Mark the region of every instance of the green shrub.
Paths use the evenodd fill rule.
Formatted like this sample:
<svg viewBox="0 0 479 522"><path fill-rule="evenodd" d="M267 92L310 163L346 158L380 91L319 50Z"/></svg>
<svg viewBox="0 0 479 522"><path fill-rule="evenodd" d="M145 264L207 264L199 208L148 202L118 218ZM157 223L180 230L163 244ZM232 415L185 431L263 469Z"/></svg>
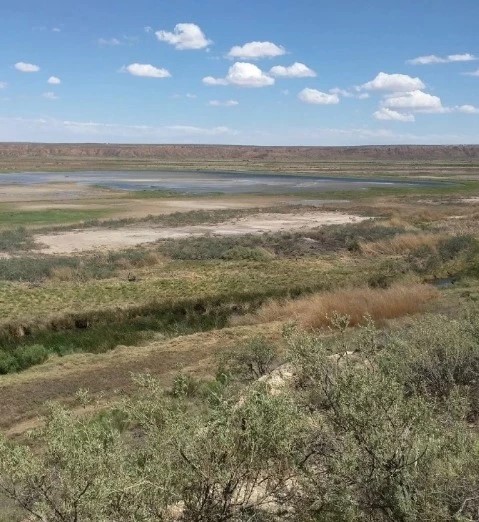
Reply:
<svg viewBox="0 0 479 522"><path fill-rule="evenodd" d="M47 349L44 346L36 344L37 345L31 345L20 347L14 352L15 357L18 363L18 369L22 370L30 367L44 362L48 359L49 353Z"/></svg>
<svg viewBox="0 0 479 522"><path fill-rule="evenodd" d="M174 379L173 384L171 389L171 393L174 397L178 398L189 397L194 397L197 393L199 389L199 384L194 378L189 375L179 374Z"/></svg>
<svg viewBox="0 0 479 522"><path fill-rule="evenodd" d="M454 320L438 315L431 315L417 320L409 329L405 329L391 335L381 356L380 362L384 371L402 383L409 394L418 393L445 401L449 398L454 390L463 390L463 394L468 394L466 390L476 385L479 381L479 339L473 335L473 327L477 327L479 321L476 316L474 323L470 324L463 320Z"/></svg>
<svg viewBox="0 0 479 522"><path fill-rule="evenodd" d="M18 361L13 355L2 350L0 350L0 375L5 374L12 373L18 370Z"/></svg>
<svg viewBox="0 0 479 522"><path fill-rule="evenodd" d="M19 227L11 230L0 230L0 252L14 252L20 250L29 250L36 247L32 233L23 227Z"/></svg>
<svg viewBox="0 0 479 522"><path fill-rule="evenodd" d="M472 235L460 235L458 236L454 236L440 241L438 245L438 252L442 260L445 261L455 259L460 254L467 251L477 250L478 242Z"/></svg>
<svg viewBox="0 0 479 522"><path fill-rule="evenodd" d="M248 381L256 380L272 371L278 358L278 354L276 346L262 336L257 336L236 349L229 352L222 357L221 366L221 370L225 375L229 375L234 379L238 379Z"/></svg>

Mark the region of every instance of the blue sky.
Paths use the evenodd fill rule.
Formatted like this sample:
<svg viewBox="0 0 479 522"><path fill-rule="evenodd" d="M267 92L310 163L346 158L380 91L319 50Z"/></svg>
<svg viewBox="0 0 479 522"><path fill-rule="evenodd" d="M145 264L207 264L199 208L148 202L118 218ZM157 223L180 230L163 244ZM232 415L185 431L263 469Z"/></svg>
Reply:
<svg viewBox="0 0 479 522"><path fill-rule="evenodd" d="M0 0L0 141L159 143L224 143L270 145L346 145L400 143L479 143L479 0L338 0L334 2L318 0L81 0Z"/></svg>

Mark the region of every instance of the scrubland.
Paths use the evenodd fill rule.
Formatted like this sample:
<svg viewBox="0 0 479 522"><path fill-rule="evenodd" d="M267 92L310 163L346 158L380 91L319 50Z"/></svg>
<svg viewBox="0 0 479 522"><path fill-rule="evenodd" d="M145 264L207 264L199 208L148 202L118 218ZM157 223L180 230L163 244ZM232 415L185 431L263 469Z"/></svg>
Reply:
<svg viewBox="0 0 479 522"><path fill-rule="evenodd" d="M479 510L479 326L477 302L479 298L479 189L474 180L463 184L411 190L372 190L359 193L338 193L311 206L318 194L268 199L255 196L228 199L228 208L188 208L188 198L152 193L148 195L148 214L135 213L141 199L130 194L98 193L80 195L76 211L61 219L52 200L42 200L44 216L27 219L29 201L0 209L0 506L0 521L42 520L55 521L320 521L476 520ZM132 227L234 226L239 221L274 214L306 216L328 212L358 217L356 222L318 226L317 221L293 230L175 237L124 248L57 254L48 254L38 238L95 229L124 231ZM205 197L200 205L221 204L221 195Z"/></svg>

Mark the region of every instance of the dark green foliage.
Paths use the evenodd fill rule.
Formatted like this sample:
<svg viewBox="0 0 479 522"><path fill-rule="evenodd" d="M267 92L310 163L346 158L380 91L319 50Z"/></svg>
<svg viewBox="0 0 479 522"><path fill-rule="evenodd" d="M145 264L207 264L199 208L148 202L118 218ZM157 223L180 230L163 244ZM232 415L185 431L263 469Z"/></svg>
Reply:
<svg viewBox="0 0 479 522"><path fill-rule="evenodd" d="M47 359L49 355L49 351L45 347L41 345L36 344L34 345L25 346L20 348L14 352L15 357L18 363L18 369L25 369L31 366L43 363Z"/></svg>
<svg viewBox="0 0 479 522"><path fill-rule="evenodd" d="M17 359L10 353L0 350L0 375L5 374L16 372L18 368Z"/></svg>
<svg viewBox="0 0 479 522"><path fill-rule="evenodd" d="M0 350L0 374L7 374L26 369L34 365L40 364L46 361L50 353L43 345L36 344L23 346L13 351Z"/></svg>

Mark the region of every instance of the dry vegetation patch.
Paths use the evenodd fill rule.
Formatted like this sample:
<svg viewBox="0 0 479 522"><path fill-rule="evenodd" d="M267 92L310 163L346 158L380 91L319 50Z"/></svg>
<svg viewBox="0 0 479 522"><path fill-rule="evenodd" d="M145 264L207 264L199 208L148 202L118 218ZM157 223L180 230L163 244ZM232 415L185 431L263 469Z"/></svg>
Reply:
<svg viewBox="0 0 479 522"><path fill-rule="evenodd" d="M266 303L254 314L242 317L237 317L232 320L233 324L264 323L278 321L292 320L309 329L317 329L329 326L335 314L349 317L351 326L363 323L366 316L371 317L375 322L379 322L420 312L428 302L439 297L439 291L430 285L412 284L414 285L395 285L387 289L358 288L337 290L331 292L321 293L298 299L280 301L276 300Z"/></svg>
<svg viewBox="0 0 479 522"><path fill-rule="evenodd" d="M419 234L409 233L398 235L392 238L373 242L359 242L361 252L367 255L402 255L419 249L424 247L433 249L445 236L438 234Z"/></svg>

